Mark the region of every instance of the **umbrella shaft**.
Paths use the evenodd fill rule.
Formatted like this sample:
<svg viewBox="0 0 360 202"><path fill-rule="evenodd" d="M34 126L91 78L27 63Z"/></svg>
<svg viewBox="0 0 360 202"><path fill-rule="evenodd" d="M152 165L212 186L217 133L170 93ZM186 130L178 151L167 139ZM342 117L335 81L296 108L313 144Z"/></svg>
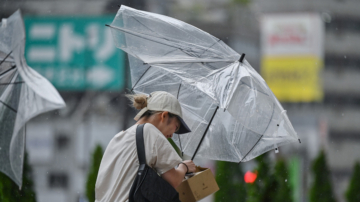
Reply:
<svg viewBox="0 0 360 202"><path fill-rule="evenodd" d="M219 106L216 107L218 108L216 108L212 117L210 120L209 124L208 124L206 129L196 149L193 155L191 160L194 160L196 154L206 134L211 124L216 113L219 108Z"/></svg>

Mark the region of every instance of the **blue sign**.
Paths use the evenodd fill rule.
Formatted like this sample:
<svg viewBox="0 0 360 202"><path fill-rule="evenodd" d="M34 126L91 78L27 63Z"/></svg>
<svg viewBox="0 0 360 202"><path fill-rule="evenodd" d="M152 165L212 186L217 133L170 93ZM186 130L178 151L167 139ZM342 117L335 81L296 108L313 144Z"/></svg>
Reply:
<svg viewBox="0 0 360 202"><path fill-rule="evenodd" d="M122 90L125 85L125 54L119 49L115 47L110 29L104 24L110 24L114 17L32 17L28 16L24 18L26 33L26 46L25 55L28 65L37 71L49 80L58 90L69 91L100 90Z"/></svg>

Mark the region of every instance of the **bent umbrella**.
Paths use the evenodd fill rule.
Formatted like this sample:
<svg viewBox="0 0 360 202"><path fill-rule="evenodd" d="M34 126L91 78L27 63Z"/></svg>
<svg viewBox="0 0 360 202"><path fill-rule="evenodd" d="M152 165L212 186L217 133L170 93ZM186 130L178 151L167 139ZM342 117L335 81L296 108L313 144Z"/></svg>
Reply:
<svg viewBox="0 0 360 202"><path fill-rule="evenodd" d="M297 135L287 116L285 111L263 79L244 58L245 55L238 54L219 39L195 27L181 21L162 15L136 10L122 5L110 27L117 47L128 53L131 72L131 78L134 92L148 94L154 91L162 90L171 93L178 98L181 105L185 121L191 129L191 133L173 136L173 140L185 154L194 157L235 162L242 162L250 160L272 149L284 144L298 141Z"/></svg>
<svg viewBox="0 0 360 202"><path fill-rule="evenodd" d="M24 158L25 142L26 122L32 118L40 114L48 111L65 107L65 103L59 94L50 82L28 66L24 57L25 39L24 25L22 19L20 11L17 11L7 19L3 19L0 25L0 171L4 173L8 176L21 187L22 182L23 162Z"/></svg>

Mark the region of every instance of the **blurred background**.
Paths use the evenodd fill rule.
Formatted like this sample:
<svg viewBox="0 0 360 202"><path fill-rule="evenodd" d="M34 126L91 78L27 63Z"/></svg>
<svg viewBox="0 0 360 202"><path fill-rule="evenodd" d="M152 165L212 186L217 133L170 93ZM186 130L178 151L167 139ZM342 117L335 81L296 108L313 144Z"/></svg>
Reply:
<svg viewBox="0 0 360 202"><path fill-rule="evenodd" d="M125 53L115 47L110 31L104 24L111 24L120 4L173 17L193 25L219 38L240 54L245 52L248 61L262 76L284 107L302 143L280 147L278 155L271 151L257 159L241 164L195 160L200 165L210 167L215 174L221 190L202 201L275 201L276 194L283 194L276 201L294 201L299 202L316 201L316 195L329 196L329 201L348 201L355 165L360 159L360 1L356 0L100 0L1 0L0 5L0 18L6 18L18 9L23 13L26 31L26 46L25 55L28 65L47 78L57 89L67 104L67 108L38 116L27 124L26 148L32 173L33 188L38 202L63 202L90 201L85 188L95 181L92 176L96 175L96 165L111 138L116 134L134 124L133 118L136 113L123 95L131 88L127 57ZM256 182L247 179L253 175L257 176Z"/></svg>

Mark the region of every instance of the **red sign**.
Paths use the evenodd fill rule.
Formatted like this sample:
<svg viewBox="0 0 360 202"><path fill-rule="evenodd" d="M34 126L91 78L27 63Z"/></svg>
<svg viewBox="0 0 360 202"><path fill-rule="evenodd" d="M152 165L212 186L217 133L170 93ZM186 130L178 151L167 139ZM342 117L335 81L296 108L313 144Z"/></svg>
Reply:
<svg viewBox="0 0 360 202"><path fill-rule="evenodd" d="M280 25L276 26L276 28L273 33L271 33L268 37L269 43L271 46L282 45L306 45L307 39L308 41L307 35L307 31L305 26L301 26L300 24L296 25L295 25L283 24L285 25Z"/></svg>

